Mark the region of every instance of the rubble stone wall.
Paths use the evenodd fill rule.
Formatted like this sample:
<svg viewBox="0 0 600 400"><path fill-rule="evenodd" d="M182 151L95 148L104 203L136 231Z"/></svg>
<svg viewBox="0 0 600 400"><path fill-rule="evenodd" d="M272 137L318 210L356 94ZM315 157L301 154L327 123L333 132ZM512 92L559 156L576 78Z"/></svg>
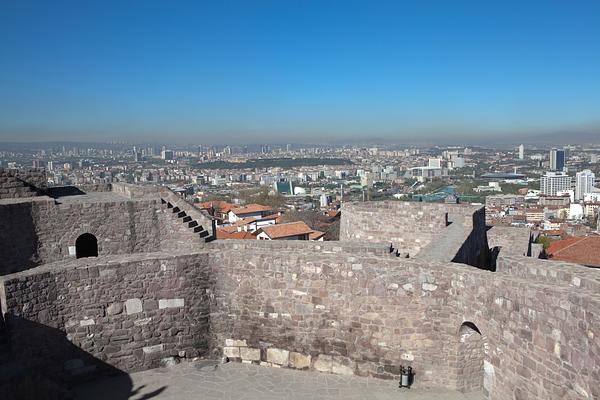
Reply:
<svg viewBox="0 0 600 400"><path fill-rule="evenodd" d="M87 203L83 202L73 202L58 204L46 197L39 197L32 201L14 202L0 205L0 218L5 228L0 230L0 275L21 271L35 266L75 256L69 253L69 246L75 246L77 238L84 233L91 233L98 239L98 255L125 254L159 251L163 248L175 248L180 244L200 243L198 237L191 231L156 199L141 199L125 201Z"/></svg>
<svg viewBox="0 0 600 400"><path fill-rule="evenodd" d="M80 260L54 263L32 270L0 278L3 291L2 307L5 314L13 356L22 364L57 379L70 379L112 367L125 371L133 371L157 367L171 357L194 357L207 354L210 307L211 281L207 255L156 255L152 257L141 256L125 261L116 256L109 261L97 263Z"/></svg>
<svg viewBox="0 0 600 400"><path fill-rule="evenodd" d="M450 212L463 218L466 224L472 224L472 216L480 207L468 205L452 205L437 203L403 202L398 201L385 201L381 202L360 202L344 203L342 207L340 229L340 240L357 240L369 242L391 243L402 252L408 252L412 258L418 254L420 250L442 235L448 224L448 216Z"/></svg>
<svg viewBox="0 0 600 400"><path fill-rule="evenodd" d="M214 357L222 353L232 359L272 366L397 379L400 365L410 365L416 370L415 387L439 386L460 389L483 387L489 399L507 400L524 399L599 399L600 347L597 334L600 330L600 300L597 295L597 278L585 267L567 264L557 265L562 274L548 274L550 267L545 260L501 258L497 273L478 269L466 265L343 252L306 251L245 248L213 251L208 247L201 253L185 255L145 254L59 262L3 277L3 307L14 354L40 361L38 368L57 367L56 374L79 374L111 366L128 371L154 367L170 357L200 355ZM464 323L472 324L480 333L470 332L473 340L465 341ZM45 349L59 348L67 355L52 364L56 354ZM539 280L525 279L534 274Z"/></svg>
<svg viewBox="0 0 600 400"><path fill-rule="evenodd" d="M0 168L0 199L11 198L33 197L39 195L38 190L44 190L47 184L47 178L44 170L36 169L28 169L14 170Z"/></svg>
<svg viewBox="0 0 600 400"><path fill-rule="evenodd" d="M586 288L573 287L567 280L550 284L528 282L513 275L479 270L463 265L350 255L270 254L247 251L243 254L211 254L216 274L216 310L211 321L214 346L221 347L226 355L238 359L271 365L347 374L368 375L383 378L398 378L398 366L410 364L417 372L415 386L440 386L461 389L473 388L478 379L490 399L566 399L599 398L600 346L594 332L600 328L600 322L596 318L600 303ZM461 326L465 321L474 324L481 333L480 359L474 358L475 349L461 342ZM582 276L582 267L566 264L561 266L577 276ZM473 365L484 365L482 370Z"/></svg>

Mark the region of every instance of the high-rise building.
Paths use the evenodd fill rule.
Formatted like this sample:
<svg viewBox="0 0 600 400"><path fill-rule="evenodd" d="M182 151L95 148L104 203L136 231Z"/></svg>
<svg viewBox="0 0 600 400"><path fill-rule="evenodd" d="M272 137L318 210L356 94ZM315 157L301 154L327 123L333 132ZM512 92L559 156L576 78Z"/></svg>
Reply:
<svg viewBox="0 0 600 400"><path fill-rule="evenodd" d="M595 179L595 175L592 171L588 170L584 170L577 173L576 176L575 199L578 200L583 200L586 194L592 192Z"/></svg>
<svg viewBox="0 0 600 400"><path fill-rule="evenodd" d="M524 155L525 149L523 144L521 144L518 148L518 156L520 160L522 160L524 159Z"/></svg>
<svg viewBox="0 0 600 400"><path fill-rule="evenodd" d="M550 170L555 171L563 171L565 164L565 151L561 149L558 149L554 148L550 150Z"/></svg>
<svg viewBox="0 0 600 400"><path fill-rule="evenodd" d="M563 172L547 172L540 180L540 190L542 194L547 195L555 196L558 192L563 191L567 191L571 189L571 177Z"/></svg>

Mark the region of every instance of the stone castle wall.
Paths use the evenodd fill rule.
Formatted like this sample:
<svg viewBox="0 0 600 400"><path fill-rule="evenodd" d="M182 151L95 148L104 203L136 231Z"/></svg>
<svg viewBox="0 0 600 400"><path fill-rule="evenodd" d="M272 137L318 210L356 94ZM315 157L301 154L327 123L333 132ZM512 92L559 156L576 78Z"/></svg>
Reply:
<svg viewBox="0 0 600 400"><path fill-rule="evenodd" d="M171 249L200 244L200 239L184 224L157 198L141 198L133 200L120 200L100 202L67 202L57 205L54 200L47 197L38 197L32 200L16 201L5 204L0 203L0 219L5 227L0 230L0 275L11 273L74 256L69 253L69 246L75 246L76 238L84 233L90 233L97 237L99 255L127 254L159 251L163 249Z"/></svg>
<svg viewBox="0 0 600 400"><path fill-rule="evenodd" d="M194 357L208 353L211 281L207 255L140 255L124 260L116 256L103 262L86 259L60 262L2 278L2 308L6 318L12 352L17 361L23 365L60 380L77 378L87 374L115 370L132 371L157 367L167 357Z"/></svg>
<svg viewBox="0 0 600 400"><path fill-rule="evenodd" d="M25 198L37 196L39 191L45 189L47 184L47 179L44 170L36 169L23 169L19 170L13 169L12 170L0 168L0 199L13 198Z"/></svg>
<svg viewBox="0 0 600 400"><path fill-rule="evenodd" d="M211 323L215 344L231 357L284 366L347 374L368 375L383 378L397 378L399 364L411 364L418 372L415 385L452 387L464 390L482 371L468 367L483 363L485 389L491 399L566 399L593 398L600 396L596 383L600 377L600 345L594 335L600 324L595 318L600 302L591 298L593 292L565 281L533 284L514 275L477 270L464 265L427 263L417 260L364 257L353 255L332 257L324 255L247 253L243 255L210 254L218 266L215 293L219 313L213 316ZM486 354L478 361L468 358L460 333L463 322L471 322L479 327ZM561 266L583 282L586 268L565 264Z"/></svg>
<svg viewBox="0 0 600 400"><path fill-rule="evenodd" d="M343 203L340 227L340 240L357 240L369 242L391 243L402 252L408 252L412 258L429 244L443 235L450 219L449 211L460 219L460 223L472 227L472 216L480 207L468 205L452 205L437 203L423 203L392 201L385 201L381 202L362 202Z"/></svg>
<svg viewBox="0 0 600 400"><path fill-rule="evenodd" d="M551 275L552 267L543 260L528 259L526 265L549 280L524 280L522 266L508 258L500 260L499 266L511 264L511 268L499 268L498 272L479 270L465 265L345 252L277 250L267 245L262 249L243 248L183 255L144 254L60 262L4 277L4 308L14 349L26 349L34 343L49 347L46 342L33 340L37 326L48 326L66 335L68 348L81 349L93 357L61 359L62 371L87 371L96 360L127 371L151 367L176 353L214 355L222 353L236 360L325 372L398 378L398 366L410 364L416 369L415 387L438 386L463 389L483 380L489 399L592 399L600 397L596 383L600 377L600 349L598 341L600 302L594 294L594 278L586 268L561 263L562 275ZM465 322L473 323L482 333L478 343L466 341L462 326ZM41 368L53 359L42 351ZM481 358L473 357L479 347Z"/></svg>
<svg viewBox="0 0 600 400"><path fill-rule="evenodd" d="M0 220L7 222L6 228L0 230L0 274L10 273L73 256L69 251L69 246L74 246L78 236L84 233L90 233L98 237L98 255L135 253L160 250L161 241L161 229L157 212L160 203L155 200L145 201L55 204L53 200L46 198L39 198L34 201L11 204L0 204Z"/></svg>

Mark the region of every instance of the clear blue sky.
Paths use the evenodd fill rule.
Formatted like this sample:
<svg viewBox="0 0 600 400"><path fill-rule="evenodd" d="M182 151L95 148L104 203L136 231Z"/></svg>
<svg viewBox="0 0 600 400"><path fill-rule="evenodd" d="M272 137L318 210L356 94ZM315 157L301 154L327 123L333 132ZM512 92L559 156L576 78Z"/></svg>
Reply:
<svg viewBox="0 0 600 400"><path fill-rule="evenodd" d="M0 140L143 139L188 140L194 142L257 142L270 139L278 142L379 137L398 138L462 135L486 136L598 129L600 122L600 1L393 1L387 2L251 0L247 1L46 1L6 0L0 2Z"/></svg>

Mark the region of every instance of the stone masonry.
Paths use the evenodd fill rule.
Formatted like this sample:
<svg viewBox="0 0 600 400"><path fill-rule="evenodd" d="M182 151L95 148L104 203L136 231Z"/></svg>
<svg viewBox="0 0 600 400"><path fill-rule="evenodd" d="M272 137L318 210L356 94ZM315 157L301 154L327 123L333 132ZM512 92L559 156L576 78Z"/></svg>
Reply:
<svg viewBox="0 0 600 400"><path fill-rule="evenodd" d="M508 250L511 241L505 241L496 259L495 272L467 265L483 262L482 246L487 246L486 232L479 225L479 209L471 206L429 205L402 203L350 204L342 215L342 237L348 240L336 242L218 241L209 243L185 240L189 226L180 229L183 219L197 215L176 196L156 189L122 186L110 193L87 196L91 214L104 212L105 199L120 195L126 199L115 206L115 212L139 207L140 219L127 217L136 230L150 232L151 244L102 254L95 258L47 258L0 278L0 299L5 322L4 334L16 362L58 383L104 372L143 370L193 357L220 358L272 367L398 380L400 365L411 365L416 372L414 387L444 387L464 391L482 391L491 400L600 399L600 320L600 272L576 265L529 258ZM451 240L443 246L452 247L452 259L431 247L453 224L465 241ZM12 201L10 207L23 207L20 215L27 219L34 215L36 201ZM397 257L386 248L394 240L412 251L411 258ZM115 222L109 218L97 218L98 240L102 242L105 226ZM55 239L39 234L33 223L37 250ZM368 219L391 222L378 231ZM13 217L8 228L17 231L18 217ZM27 253L29 244L21 244L15 248ZM194 221L209 223L201 214ZM524 235L508 235L515 240Z"/></svg>

